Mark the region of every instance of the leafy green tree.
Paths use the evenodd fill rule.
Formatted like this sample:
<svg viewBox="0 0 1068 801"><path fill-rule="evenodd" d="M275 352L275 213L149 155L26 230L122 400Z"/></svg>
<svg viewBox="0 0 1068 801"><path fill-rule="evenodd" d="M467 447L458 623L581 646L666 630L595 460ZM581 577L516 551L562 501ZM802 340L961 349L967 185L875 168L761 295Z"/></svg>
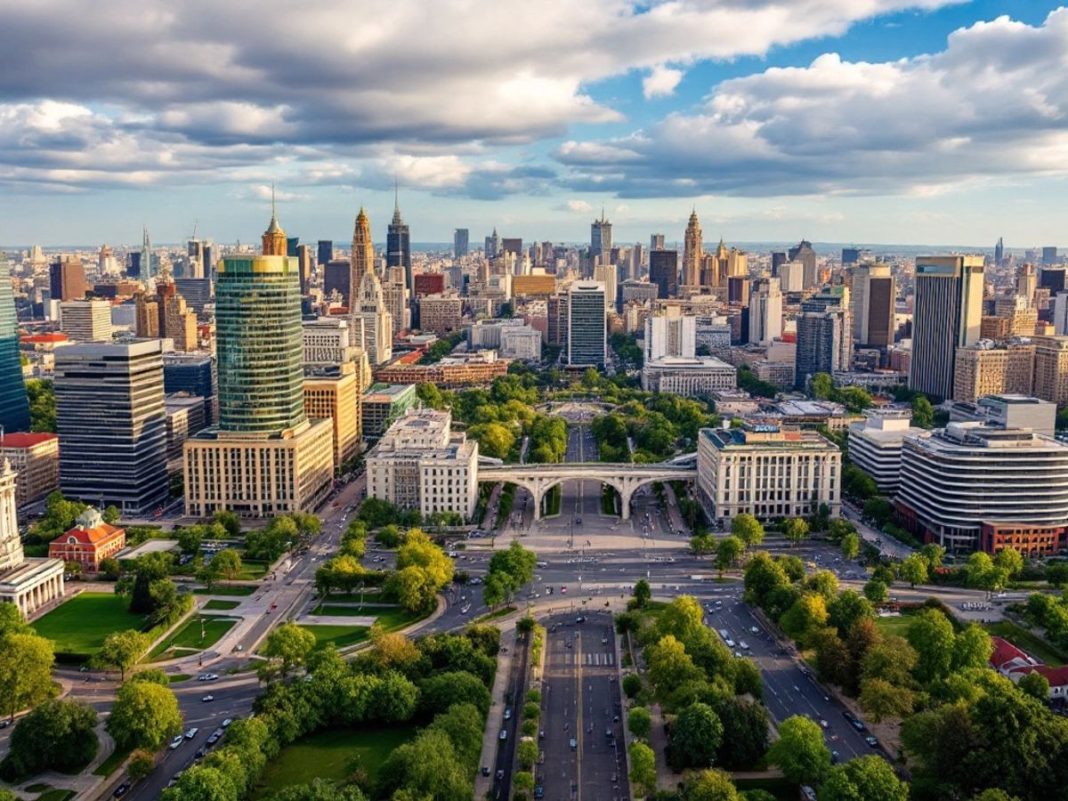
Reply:
<svg viewBox="0 0 1068 801"><path fill-rule="evenodd" d="M845 535L841 540L840 547L843 557L850 560L854 559L859 555L860 551L861 541L859 536L856 532L852 532Z"/></svg>
<svg viewBox="0 0 1068 801"><path fill-rule="evenodd" d="M109 505L102 511L102 518L104 522L113 525L118 523L121 517L121 511L114 505Z"/></svg>
<svg viewBox="0 0 1068 801"><path fill-rule="evenodd" d="M929 573L942 566L946 550L944 547L935 543L927 543L920 548L918 552L926 561L928 565Z"/></svg>
<svg viewBox="0 0 1068 801"><path fill-rule="evenodd" d="M130 682L120 687L106 724L107 730L120 748L143 748L153 751L157 750L168 740L180 732L182 727L182 718L177 699L171 690L154 683L142 682Z"/></svg>
<svg viewBox="0 0 1068 801"><path fill-rule="evenodd" d="M213 517L213 521L222 525L226 531L227 535L232 538L238 538L241 534L241 521L237 514L228 510L220 510L215 513Z"/></svg>
<svg viewBox="0 0 1068 801"><path fill-rule="evenodd" d="M907 629L906 638L918 655L918 661L914 672L918 680L924 683L944 678L948 675L952 666L955 636L951 622L940 611L928 609L915 616Z"/></svg>
<svg viewBox="0 0 1068 801"><path fill-rule="evenodd" d="M1017 549L1009 546L998 551L993 560L995 566L1004 572L1009 579L1016 577L1023 569L1024 565L1024 559Z"/></svg>
<svg viewBox="0 0 1068 801"><path fill-rule="evenodd" d="M131 756L126 769L127 775L134 781L138 781L150 775L155 768L155 758L153 753L144 749L137 749Z"/></svg>
<svg viewBox="0 0 1068 801"><path fill-rule="evenodd" d="M287 622L277 627L269 634L261 651L263 655L277 665L283 679L288 675L291 670L304 664L305 660L316 644L316 638L311 632L291 622Z"/></svg>
<svg viewBox="0 0 1068 801"><path fill-rule="evenodd" d="M647 675L659 698L663 700L676 688L685 683L702 679L704 674L694 663L690 655L686 653L683 643L671 635L667 635L646 649Z"/></svg>
<svg viewBox="0 0 1068 801"><path fill-rule="evenodd" d="M683 595L674 599L662 610L657 623L657 631L661 636L672 635L682 641L686 641L706 629L703 622L704 614L699 601L695 597L687 595Z"/></svg>
<svg viewBox="0 0 1068 801"><path fill-rule="evenodd" d="M807 636L820 629L827 624L828 616L826 602L823 596L813 593L809 593L801 596L781 618L780 623L784 631L792 637L803 642Z"/></svg>
<svg viewBox="0 0 1068 801"><path fill-rule="evenodd" d="M848 633L859 619L874 617L874 610L870 601L865 597L854 590L849 589L842 592L830 602L827 608L829 625L833 626L842 634Z"/></svg>
<svg viewBox="0 0 1068 801"><path fill-rule="evenodd" d="M95 730L98 715L93 708L78 701L52 699L38 705L18 721L12 733L8 755L0 765L0 773L7 781L18 781L25 777L47 770L75 773L84 768L95 757L98 747L98 740Z"/></svg>
<svg viewBox="0 0 1068 801"><path fill-rule="evenodd" d="M721 770L707 769L692 774L684 781L681 796L682 801L738 801L740 797L728 774Z"/></svg>
<svg viewBox="0 0 1068 801"><path fill-rule="evenodd" d="M908 801L909 787L897 777L892 766L885 760L877 756L869 755L856 758L835 766L830 771L818 794L818 801L902 801Z"/></svg>
<svg viewBox="0 0 1068 801"><path fill-rule="evenodd" d="M759 762L767 750L769 723L767 709L763 704L739 698L730 698L720 703L717 708L717 714L723 726L723 738L715 761L725 768L733 770L742 770L751 768Z"/></svg>
<svg viewBox="0 0 1068 801"><path fill-rule="evenodd" d="M236 549L224 549L215 555L210 564L212 571L226 581L233 581L241 577L243 566L240 554Z"/></svg>
<svg viewBox="0 0 1068 801"><path fill-rule="evenodd" d="M651 587L648 581L644 578L639 580L634 584L633 597L637 608L641 609L645 607L651 599L652 595Z"/></svg>
<svg viewBox="0 0 1068 801"><path fill-rule="evenodd" d="M9 633L0 640L0 714L13 719L14 715L21 710L34 707L52 697L56 689L52 681L51 672L54 661L53 645L51 641L31 633Z"/></svg>
<svg viewBox="0 0 1068 801"><path fill-rule="evenodd" d="M1046 677L1040 673L1036 672L1032 672L1023 676L1019 681L1017 686L1022 691L1039 701L1044 703L1048 700L1049 696L1050 683Z"/></svg>
<svg viewBox="0 0 1068 801"><path fill-rule="evenodd" d="M904 638L893 635L888 635L868 647L861 660L861 672L864 679L882 679L895 686L911 686L913 675L919 660L918 652Z"/></svg>
<svg viewBox="0 0 1068 801"><path fill-rule="evenodd" d="M690 540L690 549L693 554L700 556L712 553L716 550L717 543L715 538L709 534L695 534Z"/></svg>
<svg viewBox="0 0 1068 801"><path fill-rule="evenodd" d="M953 647L952 666L954 671L962 671L971 668L988 668L990 656L993 652L993 644L989 633L978 624L971 623L954 636Z"/></svg>
<svg viewBox="0 0 1068 801"><path fill-rule="evenodd" d="M715 564L720 573L737 565L739 560L745 551L745 545L740 538L732 535L724 538L719 541L716 550Z"/></svg>
<svg viewBox="0 0 1068 801"><path fill-rule="evenodd" d="M912 713L915 702L915 693L907 687L898 686L880 678L872 678L861 681L860 704L866 713L877 723L889 718L903 718Z"/></svg>
<svg viewBox="0 0 1068 801"><path fill-rule="evenodd" d="M786 539L793 545L797 545L809 536L809 527L807 522L802 518L789 518L783 522L783 533Z"/></svg>
<svg viewBox="0 0 1068 801"><path fill-rule="evenodd" d="M741 513L732 519L731 526L731 533L745 544L746 548L756 547L763 542L765 534L764 527L754 515L747 513Z"/></svg>
<svg viewBox="0 0 1068 801"><path fill-rule="evenodd" d="M969 557L965 566L965 573L967 582L970 587L991 591L997 589L1007 581L1008 573L1003 569L998 567L987 553L978 550Z"/></svg>
<svg viewBox="0 0 1068 801"><path fill-rule="evenodd" d="M910 586L914 587L918 584L924 584L928 579L928 561L921 555L915 552L902 561L898 568L898 575L903 580L909 582Z"/></svg>
<svg viewBox="0 0 1068 801"><path fill-rule="evenodd" d="M931 429L934 424L934 408L928 399L923 394L917 394L912 401L912 421L913 425L920 428Z"/></svg>
<svg viewBox="0 0 1068 801"><path fill-rule="evenodd" d="M1015 796L1011 796L1003 790L999 788L987 788L973 797L972 801L1020 801L1019 797Z"/></svg>
<svg viewBox="0 0 1068 801"><path fill-rule="evenodd" d="M642 742L635 741L630 745L629 752L631 769L629 774L629 778L639 797L649 797L655 792L657 779L655 760L655 754L649 746Z"/></svg>
<svg viewBox="0 0 1068 801"><path fill-rule="evenodd" d="M47 380L31 379L26 381L26 390L29 402L31 425L31 431L38 433L57 433L57 423L56 404L53 383Z"/></svg>
<svg viewBox="0 0 1068 801"><path fill-rule="evenodd" d="M628 730L636 737L644 739L649 737L651 729L651 716L647 708L641 707L633 707L629 712L627 717L628 725Z"/></svg>
<svg viewBox="0 0 1068 801"><path fill-rule="evenodd" d="M634 673L628 673L623 678L622 685L625 695L629 698L635 698L642 689L642 680L640 676Z"/></svg>
<svg viewBox="0 0 1068 801"><path fill-rule="evenodd" d="M19 634L32 633L31 629L25 621L19 608L14 603L0 603L0 638L4 637L10 634Z"/></svg>
<svg viewBox="0 0 1068 801"><path fill-rule="evenodd" d="M769 762L778 766L789 781L799 784L817 783L824 777L831 766L831 754L824 741L823 731L818 724L805 717L796 715L785 719L779 728L779 739L772 744L768 751L767 757Z"/></svg>
<svg viewBox="0 0 1068 801"><path fill-rule="evenodd" d="M151 643L151 638L147 635L132 629L123 631L113 632L106 637L94 660L100 667L112 667L120 669L120 680L125 682L125 673L138 662L147 651Z"/></svg>
<svg viewBox="0 0 1068 801"><path fill-rule="evenodd" d="M176 531L176 537L181 551L185 554L195 554L199 552L204 535L204 528L198 524L181 528Z"/></svg>
<svg viewBox="0 0 1068 801"><path fill-rule="evenodd" d="M698 701L681 710L672 727L668 751L668 761L675 770L679 770L690 767L708 767L712 765L723 738L723 726L712 707Z"/></svg>
<svg viewBox="0 0 1068 801"><path fill-rule="evenodd" d="M888 600L889 594L887 585L883 582L873 578L864 585L863 592L865 597L874 604L879 605L884 603Z"/></svg>
<svg viewBox="0 0 1068 801"><path fill-rule="evenodd" d="M810 379L809 387L811 395L816 399L825 400L831 400L835 395L835 389L832 378L827 372L820 372L812 375Z"/></svg>
<svg viewBox="0 0 1068 801"><path fill-rule="evenodd" d="M766 552L757 552L748 560L744 572L744 581L746 600L760 607L764 607L769 597L777 589L786 587L791 583L785 571L781 564L777 562Z"/></svg>

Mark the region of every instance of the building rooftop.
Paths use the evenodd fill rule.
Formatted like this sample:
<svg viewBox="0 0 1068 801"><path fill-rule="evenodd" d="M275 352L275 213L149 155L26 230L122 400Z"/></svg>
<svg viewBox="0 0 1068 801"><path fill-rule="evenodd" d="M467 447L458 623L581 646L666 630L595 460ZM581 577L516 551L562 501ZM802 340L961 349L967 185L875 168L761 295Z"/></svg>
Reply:
<svg viewBox="0 0 1068 801"><path fill-rule="evenodd" d="M666 356L661 358L647 360L645 365L649 367L676 369L682 370L691 369L728 369L734 371L736 368L713 356L690 357L674 356Z"/></svg>
<svg viewBox="0 0 1068 801"><path fill-rule="evenodd" d="M45 433L5 433L0 436L0 448L29 448L49 441L58 439L57 434Z"/></svg>
<svg viewBox="0 0 1068 801"><path fill-rule="evenodd" d="M838 447L817 432L798 429L793 427L782 427L771 424L754 424L746 423L740 428L706 428L700 430L700 437L707 440L716 448L722 450L737 448L800 449L830 449L838 452Z"/></svg>
<svg viewBox="0 0 1068 801"><path fill-rule="evenodd" d="M370 387L364 397L364 402L377 402L381 403L393 401L415 389L415 384L392 384L376 383Z"/></svg>

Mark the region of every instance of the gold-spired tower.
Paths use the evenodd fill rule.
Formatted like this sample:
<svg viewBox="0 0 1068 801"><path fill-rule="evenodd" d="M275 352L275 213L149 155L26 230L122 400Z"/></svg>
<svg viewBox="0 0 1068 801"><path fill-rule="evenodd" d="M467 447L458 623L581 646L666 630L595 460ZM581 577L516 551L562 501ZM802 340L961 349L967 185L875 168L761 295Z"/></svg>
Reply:
<svg viewBox="0 0 1068 801"><path fill-rule="evenodd" d="M363 207L361 207L355 221L352 245L350 275L350 289L355 299L364 275L374 270L374 251L369 220ZM350 307L355 308L356 303L350 300Z"/></svg>
<svg viewBox="0 0 1068 801"><path fill-rule="evenodd" d="M286 234L277 221L274 185L272 185L272 216L269 226L262 236L262 255L269 256L287 256L287 241Z"/></svg>
<svg viewBox="0 0 1068 801"><path fill-rule="evenodd" d="M702 232L695 208L691 213L685 233L684 244L683 269L683 282L684 286L696 287L700 285L701 271L703 258L702 245Z"/></svg>

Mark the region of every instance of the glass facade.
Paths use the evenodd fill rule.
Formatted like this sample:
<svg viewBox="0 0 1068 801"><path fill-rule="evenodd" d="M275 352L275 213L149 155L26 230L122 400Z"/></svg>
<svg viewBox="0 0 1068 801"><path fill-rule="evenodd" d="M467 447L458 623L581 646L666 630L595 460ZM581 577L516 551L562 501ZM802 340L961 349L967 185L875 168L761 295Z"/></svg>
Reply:
<svg viewBox="0 0 1068 801"><path fill-rule="evenodd" d="M11 279L10 267L5 255L0 252L0 425L8 432L30 431L30 418L28 402L21 368L17 322Z"/></svg>
<svg viewBox="0 0 1068 801"><path fill-rule="evenodd" d="M219 426L222 432L276 434L305 422L302 361L303 351L299 265L297 259L284 256L225 258L220 266L216 290Z"/></svg>

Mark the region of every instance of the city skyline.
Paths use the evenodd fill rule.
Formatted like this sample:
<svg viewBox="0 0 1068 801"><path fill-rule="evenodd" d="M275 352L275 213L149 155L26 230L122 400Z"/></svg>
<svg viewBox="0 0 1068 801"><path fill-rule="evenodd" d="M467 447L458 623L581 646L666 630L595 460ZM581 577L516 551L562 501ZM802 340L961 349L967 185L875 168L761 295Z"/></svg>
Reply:
<svg viewBox="0 0 1068 801"><path fill-rule="evenodd" d="M259 230L271 183L277 183L280 213L305 242L329 236L342 243L361 204L379 224L373 238L383 242L396 180L412 242L450 242L454 227L469 228L476 241L492 229L555 241L584 241L603 204L617 242L645 241L654 230L678 240L695 205L708 241L796 240L988 247L1001 235L1015 248L1058 242L1057 210L1066 196L1065 99L1058 78L1068 60L1068 12L1052 3L928 0L690 6L683 3L640 5L605 0L577 9L560 4L532 10L500 3L480 14L461 14L444 2L417 26L414 5L393 4L376 12L377 33L339 37L336 47L323 48L322 30L344 30L345 3L313 4L299 12L265 7L262 18L286 33L273 38L230 9L209 9L190 21L162 13L131 14L118 2L90 20L57 2L8 12L12 67L0 82L0 204L4 245L134 244L144 223L158 242L181 242L198 222L201 234L222 242L249 241ZM484 48L462 61L454 57L500 16L529 21L529 33L513 48ZM102 63L90 53L115 36L144 43ZM33 46L46 35L66 41L62 57ZM390 93L387 103L371 99L380 89ZM404 51L403 70L389 53Z"/></svg>

